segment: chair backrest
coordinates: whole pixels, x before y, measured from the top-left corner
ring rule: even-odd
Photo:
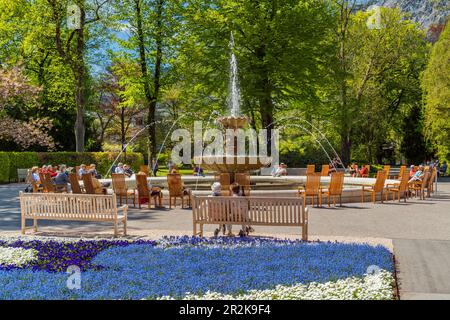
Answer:
[[[409,183],[409,172],[408,172],[405,170],[404,169],[402,176],[400,176],[399,192],[404,192],[408,190]]]
[[[138,192],[139,197],[148,197],[150,192],[149,191],[148,185],[147,182],[147,175],[145,174],[137,174],[136,177],[136,184]]]
[[[321,176],[320,173],[311,173],[313,174],[308,174],[307,177],[305,188],[305,194],[308,195],[315,195],[319,193],[320,183]]]
[[[376,192],[380,192],[384,189],[385,185],[386,177],[386,173],[384,170],[380,170],[377,172],[377,176],[376,181],[373,187],[373,190]]]
[[[86,193],[87,194],[96,194],[94,186],[92,180],[92,174],[88,173],[89,174],[83,174],[82,177],[83,182]]]
[[[44,192],[49,193],[55,192],[56,190],[55,186],[52,181],[50,173],[39,173],[40,180],[41,184],[43,187]]]
[[[148,176],[149,174],[149,166],[145,165],[140,165],[140,171],[143,172]]]
[[[323,166],[322,164],[321,172],[321,176],[328,176],[329,172],[329,168],[330,169],[328,164],[324,164]]]
[[[231,183],[230,174],[228,173],[220,173],[215,175],[215,180],[221,184],[222,188],[223,191],[225,189],[223,188],[228,188],[228,187]]]
[[[116,194],[124,194],[128,191],[127,190],[125,179],[125,175],[123,174],[118,174],[112,173],[114,174],[111,174],[112,179],[112,183],[113,189]]]
[[[389,165],[384,165],[383,169],[386,173],[386,176],[389,177],[390,170],[391,166]]]
[[[426,170],[423,175],[422,179],[422,183],[420,184],[421,188],[422,189],[427,187],[431,178],[432,173],[430,171]]]
[[[172,173],[167,175],[167,180],[169,191],[170,196],[181,196],[183,191],[183,185],[181,177],[181,175],[176,173]]]
[[[400,168],[398,178],[401,179],[402,179],[402,176],[403,178],[405,172],[407,172],[406,170],[406,166],[404,165],[403,164]],[[409,172],[408,174],[408,180],[409,178]]]
[[[243,189],[245,197],[250,195],[251,188],[250,175],[247,173],[235,173],[235,182],[237,182]]]
[[[69,176],[69,180],[71,185],[72,193],[75,194],[82,194],[81,188],[79,182],[77,175],[78,174],[72,173],[70,173]]]
[[[331,179],[329,189],[329,193],[332,195],[340,195],[342,194],[344,178],[344,173],[342,172],[334,172],[333,174],[332,172]]]
[[[308,164],[307,166],[306,175],[312,174],[315,173],[315,166],[313,163],[312,165]]]
[[[437,173],[437,169],[435,168],[433,168],[429,179],[428,182],[427,186],[425,187],[430,188],[431,188],[433,184],[435,181]]]

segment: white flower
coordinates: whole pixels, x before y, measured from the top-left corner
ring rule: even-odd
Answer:
[[[33,249],[16,248],[8,247],[0,247],[0,265],[10,265],[21,266],[33,261],[37,259],[38,252]]]
[[[393,299],[393,286],[394,280],[392,274],[382,269],[380,272],[374,275],[366,275],[362,278],[354,277],[338,280],[333,282],[319,283],[311,283],[307,285],[299,284],[292,286],[277,285],[274,289],[260,290],[251,290],[246,293],[238,295],[223,294],[209,291],[202,295],[196,295],[187,293],[183,299],[187,300],[272,300],[276,299],[283,300],[386,300]],[[171,296],[164,296],[159,298],[165,300],[173,299]]]

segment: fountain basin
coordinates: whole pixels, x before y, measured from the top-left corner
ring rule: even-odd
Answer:
[[[259,156],[248,156],[226,155],[221,155],[219,156],[204,156],[194,157],[195,163],[201,163],[200,166],[204,169],[216,172],[223,173],[235,173],[253,171],[270,164],[270,157],[268,163],[263,163]]]

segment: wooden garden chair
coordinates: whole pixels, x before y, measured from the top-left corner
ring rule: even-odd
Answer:
[[[366,186],[362,186],[362,202],[364,203],[365,194],[366,192],[371,193],[372,198],[371,196],[373,202],[375,203],[376,201],[376,194],[380,192],[381,198],[381,203],[383,203],[383,192],[385,188],[386,175],[386,171],[381,170],[379,172],[378,170],[376,181],[374,185],[368,187]]]
[[[78,179],[77,174],[73,173],[69,173],[69,180],[71,185],[71,189],[73,194],[82,194],[85,192],[83,192]]]
[[[320,180],[321,176],[320,173],[315,173],[307,175],[307,178],[305,187],[299,187],[299,188],[298,192],[300,197],[303,197],[303,202],[306,207],[307,198],[310,197],[311,199],[311,203],[314,207],[314,198],[317,197],[318,199],[317,203],[319,204],[320,187]]]
[[[250,196],[251,189],[251,185],[250,176],[248,173],[235,173],[235,182],[236,182],[242,187],[245,196]]]
[[[395,179],[400,180],[401,180],[404,175],[405,172],[408,172],[408,181],[409,179],[409,173],[406,169],[406,165],[402,165],[400,168],[398,176],[394,176]]]
[[[231,178],[229,173],[220,173],[215,175],[215,181],[219,182],[221,185],[221,195],[225,196],[229,196],[230,194],[230,192]]]
[[[434,184],[436,179],[437,173],[437,169],[435,168],[433,168],[430,178],[428,182],[427,189],[427,197],[431,197],[431,194],[434,193]]]
[[[42,192],[44,191],[42,185],[40,185],[40,183],[36,181],[31,181],[31,185],[33,190],[33,193]]]
[[[384,165],[383,169],[386,173],[386,177],[389,178],[390,174],[390,170],[391,166],[389,165]]]
[[[169,174],[167,175],[167,179],[169,190],[169,208],[172,208],[172,199],[174,199],[174,204],[176,207],[176,202],[177,198],[181,198],[181,207],[184,208],[184,197],[188,197],[188,204],[190,208],[191,206],[191,193],[190,189],[185,188],[182,182],[181,175],[179,174]]]
[[[409,190],[408,186],[409,186],[408,182],[409,178],[409,173],[405,170],[402,175],[398,183],[397,183],[393,185],[389,185],[386,189],[386,201],[390,200],[389,199],[389,194],[392,193],[392,200],[394,200],[396,196],[397,197],[399,202],[400,202],[401,196],[403,193],[404,202],[406,202],[406,198],[408,197]]]
[[[336,172],[331,174],[331,176],[330,185],[326,188],[320,188],[320,190],[319,205],[322,206],[322,197],[325,195],[328,199],[328,207],[330,207],[331,198],[333,198],[333,204],[335,207],[336,203],[336,197],[339,197],[340,206],[342,206],[342,196],[344,177],[344,173],[342,172]]]
[[[145,165],[140,165],[140,172],[142,172],[146,174],[146,176],[149,176],[149,166]]]
[[[328,164],[324,164],[323,166],[322,164],[321,172],[321,176],[327,176],[329,175],[330,167]]]
[[[40,180],[43,190],[43,192],[48,193],[53,193],[57,192],[56,188],[52,181],[50,173],[39,173]]]
[[[313,164],[308,164],[307,166],[306,175],[312,174],[315,173],[315,165]]]
[[[130,189],[126,186],[125,175],[123,174],[113,174],[111,175],[112,179],[112,184],[114,192],[119,199],[119,204],[122,205],[122,200],[124,197],[127,205],[128,203],[128,199],[132,198],[134,207],[136,207],[136,190],[134,189]]]
[[[141,207],[141,200],[147,200],[148,204],[148,208],[150,209],[151,205],[151,200],[153,197],[155,209],[157,206],[157,199],[159,203],[159,207],[162,207],[162,193],[160,188],[156,187],[153,187],[150,191],[147,180],[147,175],[145,174],[137,174],[136,177],[137,190],[138,202],[139,210]]]
[[[429,181],[431,178],[431,174],[429,171],[425,170],[422,180],[414,181],[409,184],[409,191],[413,191],[415,196],[419,196],[423,201],[425,199],[425,195],[424,193],[426,188],[427,188]]]
[[[107,188],[103,187],[102,188],[100,191],[100,193],[94,186],[92,179],[92,174],[88,173],[89,174],[83,174],[82,177],[84,188],[86,192],[84,193],[89,194],[107,194]]]

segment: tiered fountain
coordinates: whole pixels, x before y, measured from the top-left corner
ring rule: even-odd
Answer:
[[[202,162],[201,167],[205,169],[221,173],[230,173],[232,181],[233,179],[234,173],[243,173],[259,169],[268,164],[262,164],[258,156],[240,156],[237,152],[237,142],[236,131],[239,129],[245,129],[248,123],[248,118],[240,114],[240,93],[237,62],[236,57],[233,51],[234,47],[234,41],[233,34],[231,34],[230,43],[230,68],[229,91],[228,105],[231,112],[229,116],[222,117],[217,120],[223,130],[224,137],[227,129],[235,130],[234,139],[234,144],[233,153],[226,153],[221,155],[193,157],[196,163]],[[228,150],[225,142],[225,150]]]

